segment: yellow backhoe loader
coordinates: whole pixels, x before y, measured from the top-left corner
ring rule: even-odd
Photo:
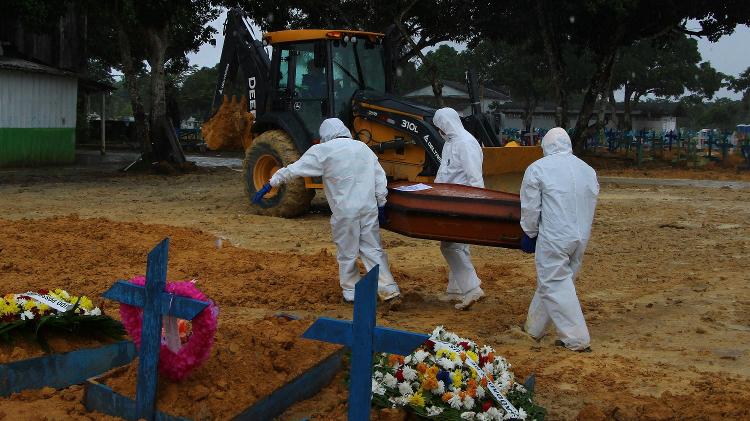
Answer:
[[[350,128],[354,138],[366,143],[376,154],[389,179],[422,182],[431,182],[440,164],[443,141],[432,121],[435,109],[408,101],[390,93],[393,77],[390,47],[384,34],[349,30],[288,30],[263,34],[262,41],[254,39],[240,12],[233,10],[228,13],[214,104],[215,116],[202,127],[208,146],[215,148],[232,144],[245,147],[244,178],[249,203],[257,213],[274,216],[293,217],[306,212],[316,189],[322,188],[321,180],[309,178],[296,180],[270,192],[259,206],[249,200],[267,181],[276,170],[295,161],[312,145],[318,142],[318,128],[323,119],[337,116]],[[541,148],[535,146],[503,147],[498,136],[499,131],[475,103],[473,114],[464,119],[464,124],[483,146],[485,183],[489,189],[517,192],[523,172],[530,163],[542,156]],[[242,101],[230,101],[225,93],[227,80],[242,80]],[[469,93],[476,93],[476,83],[470,78]],[[273,46],[270,58],[264,47]]]

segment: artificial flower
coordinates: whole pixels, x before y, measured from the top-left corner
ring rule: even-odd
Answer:
[[[436,394],[442,395],[445,391],[445,385],[443,381],[438,381],[437,383],[437,387],[434,391],[435,395]]]
[[[410,384],[406,382],[403,382],[398,384],[398,388],[399,392],[402,396],[410,395],[414,392]]]
[[[405,366],[403,370],[403,375],[405,380],[409,381],[413,381],[417,379],[417,371],[412,368],[408,366]]]
[[[379,395],[384,395],[385,393],[385,389],[382,384],[373,379],[372,384],[372,393]]]
[[[389,373],[388,373],[383,376],[383,381],[386,386],[390,388],[395,388],[397,385],[397,380],[394,376]]]
[[[435,406],[431,406],[426,408],[427,415],[431,417],[434,417],[439,415],[443,413],[443,409],[440,407]]]
[[[509,400],[518,409],[525,409],[524,415],[532,408],[535,414],[544,414],[532,401],[529,393],[515,382],[509,364],[504,358],[495,355],[495,350],[488,346],[479,347],[475,342],[461,337],[438,326],[431,337],[422,346],[409,356],[399,358],[388,354],[378,354],[373,365],[373,402],[376,407],[407,407],[422,417],[437,417],[450,421],[465,419],[495,421],[510,417],[500,404],[500,398],[487,392],[488,382],[493,382],[505,399]],[[379,385],[386,392],[381,396]]]
[[[448,403],[452,408],[457,409],[461,409],[463,403],[462,400],[458,394],[453,394],[451,398],[448,401]]]
[[[452,374],[451,376],[453,384],[453,386],[457,388],[461,386],[463,379],[462,372],[459,370],[455,370]]]
[[[424,407],[425,405],[425,400],[421,393],[422,392],[415,392],[411,397],[409,402],[413,405],[417,406],[418,407]]]

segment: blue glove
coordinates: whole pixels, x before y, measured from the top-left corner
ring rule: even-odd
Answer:
[[[525,252],[526,253],[534,253],[535,251],[536,241],[537,237],[531,238],[527,235],[524,233],[522,237],[521,244],[521,250]]]
[[[378,217],[379,225],[384,225],[386,221],[386,217],[385,208],[384,206],[382,207],[378,207]]]
[[[260,190],[256,192],[251,201],[255,204],[260,204],[263,198],[272,188],[272,186],[268,183],[266,183]]]

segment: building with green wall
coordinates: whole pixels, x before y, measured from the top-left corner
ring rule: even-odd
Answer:
[[[0,167],[17,166],[28,166],[73,163],[75,156],[76,111],[78,83],[77,75],[55,68],[16,58],[0,56]]]

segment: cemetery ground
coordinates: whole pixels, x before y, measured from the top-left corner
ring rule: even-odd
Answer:
[[[593,340],[594,353],[575,353],[552,346],[553,332],[539,344],[527,340],[512,327],[522,324],[535,287],[534,258],[518,251],[475,246],[471,251],[487,297],[465,313],[435,299],[447,284],[447,268],[436,242],[414,239],[383,231],[383,243],[404,296],[399,307],[379,310],[378,324],[427,334],[437,325],[495,348],[508,359],[518,377],[537,374],[537,401],[549,410],[549,419],[750,419],[750,189],[644,186],[603,183],[590,244],[576,285]],[[304,317],[324,316],[351,319],[352,306],[342,303],[325,199],[317,197],[311,214],[288,220],[249,214],[239,172],[224,167],[180,176],[124,175],[117,173],[60,173],[51,176],[41,171],[4,172],[0,177],[0,274],[3,293],[58,286],[95,298],[116,280],[144,273],[146,253],[165,236],[171,236],[168,280],[198,278],[200,287],[220,306],[217,348],[235,354],[244,352],[237,323],[258,320],[282,312]],[[66,389],[32,391],[0,399],[0,420],[106,418],[84,412],[81,386]],[[343,419],[346,390],[341,375],[317,397],[292,407],[281,419],[296,420],[311,414],[313,419]],[[235,373],[227,366],[226,376],[243,378],[232,387],[249,387],[263,380],[261,373]],[[116,305],[105,301],[105,310],[117,317]],[[645,176],[637,171],[612,175]],[[222,247],[217,249],[216,238],[224,238]]]

